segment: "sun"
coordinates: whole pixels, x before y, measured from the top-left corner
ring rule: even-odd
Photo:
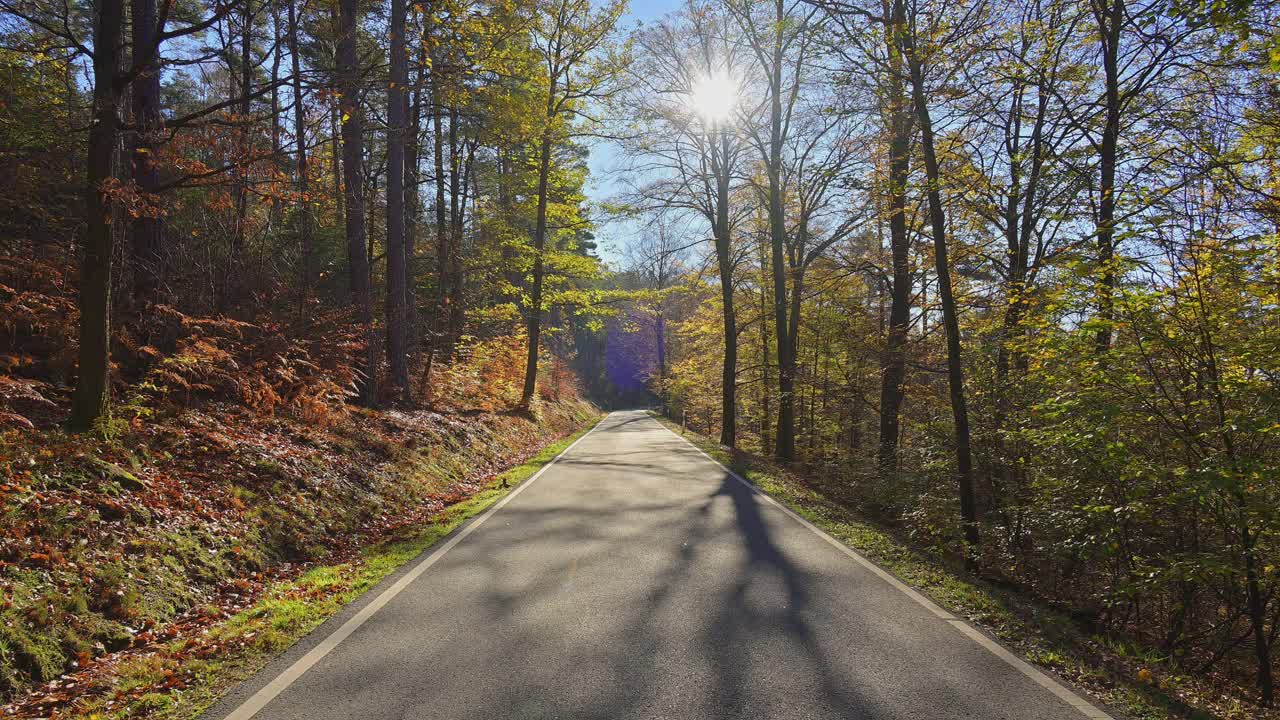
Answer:
[[[728,73],[722,71],[703,76],[694,82],[686,98],[687,107],[702,119],[704,123],[711,126],[728,124],[732,120],[737,100],[736,86]]]

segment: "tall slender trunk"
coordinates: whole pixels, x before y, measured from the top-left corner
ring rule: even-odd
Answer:
[[[1099,166],[1098,211],[1096,230],[1098,286],[1097,290],[1099,319],[1103,322],[1097,331],[1095,342],[1099,353],[1110,349],[1112,338],[1112,322],[1114,318],[1114,297],[1117,281],[1114,263],[1115,249],[1116,172],[1120,126],[1120,74],[1119,53],[1120,31],[1124,19],[1125,7],[1124,0],[1093,0],[1092,4],[1097,22],[1102,45],[1104,80],[1104,129],[1099,151]]]
[[[775,0],[774,44],[770,72],[770,130],[767,167],[768,195],[768,215],[770,235],[776,341],[779,370],[779,407],[774,457],[785,463],[794,459],[795,450],[794,443],[795,430],[794,401],[795,358],[788,326],[788,312],[786,270],[784,255],[786,232],[782,182],[782,73],[785,8],[783,0]]]
[[[803,259],[806,248],[807,227],[805,222],[801,221],[795,233],[796,243],[795,251],[789,263],[789,275],[791,283],[791,288],[788,294],[788,345],[790,345],[793,377],[796,373],[799,364],[800,324],[806,268]]]
[[[449,296],[450,239],[448,235],[444,155],[444,144],[442,95],[440,87],[439,69],[433,64],[431,93],[433,136],[433,159],[435,200],[436,266],[437,298],[432,320],[432,334],[428,360],[428,366],[439,348],[447,315],[446,303]]]
[[[94,81],[92,112],[86,158],[86,230],[82,240],[78,306],[80,310],[77,381],[68,426],[74,431],[87,431],[110,419],[109,382],[110,318],[113,250],[112,204],[104,186],[113,176],[114,156],[118,139],[122,88],[116,79],[124,12],[121,0],[97,0],[93,27],[94,47],[93,67]]]
[[[338,77],[340,92],[343,185],[345,192],[345,222],[352,305],[367,337],[365,352],[357,360],[357,368],[361,376],[358,391],[359,401],[367,406],[375,403],[377,357],[378,353],[373,331],[373,315],[369,257],[366,248],[364,185],[362,171],[363,139],[363,113],[360,102],[360,78],[356,40],[359,6],[358,0],[339,0]]]
[[[902,34],[905,54],[910,72],[913,100],[920,130],[922,151],[926,171],[927,193],[939,296],[946,335],[948,376],[955,429],[956,453],[961,516],[966,544],[965,561],[971,567],[975,566],[979,535],[974,494],[970,433],[967,411],[957,310],[951,284],[946,233],[946,218],[940,190],[940,170],[935,150],[933,130],[924,85],[922,66],[911,30]]]
[[[544,130],[541,141],[537,195],[538,199],[535,224],[533,276],[530,297],[530,305],[527,309],[527,352],[524,382],[520,404],[522,408],[528,409],[535,398],[541,325],[545,242],[547,223],[548,187],[552,139],[549,130]],[[554,82],[548,93],[546,117],[550,123],[553,111]]]
[[[1250,530],[1246,520],[1242,516],[1240,531],[1242,539],[1245,569],[1247,613],[1250,619],[1256,662],[1256,672],[1257,684],[1261,693],[1262,705],[1269,707],[1274,703],[1274,683],[1271,664],[1271,639],[1267,631],[1266,606],[1267,600],[1262,590],[1256,546],[1256,537]],[[1240,500],[1243,508],[1243,496]]]
[[[1021,364],[1021,354],[1014,349],[1014,342],[1022,333],[1022,323],[1027,307],[1027,280],[1029,269],[1030,242],[1036,226],[1035,207],[1043,165],[1044,146],[1043,129],[1047,117],[1048,99],[1042,87],[1037,97],[1037,110],[1027,149],[1020,148],[1020,122],[1016,119],[1021,110],[1021,89],[1015,96],[1018,100],[1010,109],[1013,128],[1007,147],[1010,170],[1010,185],[1005,214],[1007,275],[1005,281],[1006,306],[997,353],[995,373],[996,410],[993,421],[999,458],[997,464],[1001,487],[992,499],[996,504],[1001,502],[999,494],[1007,494],[1014,484],[1017,474],[1014,462],[1009,458],[1005,430],[1013,404],[1016,383],[1011,378],[1011,365]],[[1024,155],[1029,155],[1024,188],[1022,166]]]
[[[341,102],[336,93],[330,94],[329,111],[330,118],[331,164],[330,168],[337,224],[345,227],[345,197],[343,189],[342,161]],[[339,11],[336,4],[330,6],[334,37],[341,36]],[[340,63],[338,51],[335,47],[334,67],[338,67]],[[335,76],[335,86],[340,85],[339,79]]]
[[[471,146],[465,139],[459,140],[460,114],[457,107],[451,107],[450,112],[450,124],[448,136],[450,163],[449,251],[447,273],[449,278],[446,329],[446,347],[450,356],[461,337],[464,318],[462,304],[463,283],[462,272],[462,240],[467,199],[469,188],[469,180]],[[461,151],[460,144],[469,148],[466,152]]]
[[[250,96],[252,83],[252,69],[251,46],[253,15],[252,0],[243,0],[241,22],[239,70],[239,96],[238,109],[240,128],[240,152],[248,154],[252,135],[249,119],[251,108]],[[247,166],[242,166],[236,170],[235,201],[235,216],[228,281],[228,285],[239,282],[239,269],[242,263],[247,234],[248,195]]]
[[[886,346],[881,363],[880,423],[877,459],[881,476],[889,481],[896,479],[898,468],[898,449],[900,434],[900,416],[906,372],[906,347],[910,313],[911,278],[909,261],[910,247],[907,231],[906,198],[913,126],[910,106],[905,90],[903,65],[897,37],[905,28],[905,12],[903,0],[893,0],[892,10],[885,2],[886,16],[890,19],[885,29],[885,38],[889,61],[888,107],[885,116],[888,132],[888,189],[892,285]]]
[[[764,243],[760,243],[760,265],[761,281],[760,286],[762,393],[762,420],[759,431],[761,436],[762,454],[769,455],[772,451],[771,425],[772,415],[771,411],[769,333],[768,309],[769,305],[767,281],[769,262],[769,256]]]
[[[736,447],[736,390],[738,334],[734,304],[734,272],[731,230],[729,225],[730,141],[727,133],[722,129],[720,133],[718,150],[712,145],[712,166],[716,184],[716,193],[714,209],[713,231],[721,289],[724,348],[722,367],[722,395],[720,444],[731,448]]]
[[[279,0],[271,0],[272,30],[274,34],[270,83],[271,126],[272,156],[271,162],[273,166],[279,167],[283,159],[279,75],[282,58],[282,32],[279,8]],[[271,203],[270,226],[273,230],[280,226],[283,211],[281,188],[273,186]]]
[[[798,371],[799,347],[799,332],[804,276],[804,266],[796,265],[791,269],[792,284],[788,300],[789,304],[788,313],[788,331],[789,335],[787,339],[790,375],[793,395],[796,393],[795,384]],[[796,429],[795,407],[793,403],[792,410],[793,415],[791,431],[792,460],[795,456]],[[803,420],[804,406],[801,398],[800,409],[800,415]]]
[[[305,97],[302,85],[301,62],[298,46],[299,25],[297,15],[297,0],[287,0],[288,44],[291,67],[291,81],[294,105],[293,122],[293,132],[296,144],[295,159],[296,176],[295,180],[299,201],[299,227],[302,292],[304,296],[310,293],[313,282],[313,262],[314,246],[312,212],[312,204],[308,196],[309,186],[305,118]]]
[[[816,420],[817,416],[818,392],[817,381],[820,373],[821,359],[821,353],[824,349],[823,342],[821,320],[822,307],[820,302],[815,310],[818,320],[815,324],[815,336],[813,342],[813,363],[810,377],[808,425],[806,429],[807,433],[807,452],[811,462],[818,442],[818,436]]]
[[[514,200],[512,190],[509,183],[513,174],[512,170],[513,162],[510,155],[510,150],[504,148],[498,152],[498,161],[499,173],[496,179],[499,208],[504,219],[511,221],[514,210]],[[515,253],[505,242],[501,249],[502,266],[504,270],[504,278],[509,286],[514,290],[519,289],[523,282],[523,278],[520,272],[514,268],[516,264],[514,261]]]
[[[387,294],[385,303],[387,338],[386,347],[390,379],[402,402],[411,402],[408,368],[406,322],[407,262],[405,251],[405,135],[407,128],[407,92],[408,74],[405,37],[406,27],[406,0],[391,0],[390,18],[389,77],[387,120],[386,245]]]
[[[660,396],[661,413],[665,416],[667,412],[667,392],[666,388],[667,370],[666,347],[666,321],[665,314],[660,304],[656,312],[655,325],[655,334]]]
[[[422,210],[419,191],[421,181],[419,172],[422,101],[421,74],[419,69],[414,85],[414,91],[410,107],[409,132],[406,141],[405,164],[405,250],[407,283],[405,292],[406,316],[406,336],[410,354],[417,351],[419,344],[418,314],[416,289],[418,274],[416,246],[420,215]]]
[[[155,0],[131,0],[131,44],[134,52],[133,65],[144,68],[131,85],[132,120],[137,127],[132,154],[132,177],[140,192],[149,204],[159,205],[157,192],[160,185],[160,176],[155,156],[158,136],[163,131],[163,118],[160,106],[161,101],[159,55],[157,44],[157,17]],[[164,234],[164,225],[157,206],[132,222],[133,300],[137,308],[154,299],[161,280],[161,268]]]

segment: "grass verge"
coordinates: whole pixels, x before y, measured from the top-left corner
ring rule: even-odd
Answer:
[[[403,565],[417,557],[469,519],[487,510],[599,423],[599,417],[575,433],[548,446],[526,462],[495,477],[482,490],[442,511],[430,525],[416,529],[412,535],[366,548],[356,557],[340,564],[315,567],[297,577],[271,585],[254,605],[214,624],[201,637],[176,639],[152,651],[125,656],[110,671],[111,693],[73,703],[61,717],[86,718],[90,720],[123,720],[142,717],[166,720],[188,720],[197,717],[231,687],[264,667],[269,661]]]
[[[1001,643],[1033,664],[1071,682],[1113,710],[1135,720],[1167,720],[1172,717],[1193,720],[1242,720],[1256,717],[1253,709],[1218,698],[1207,699],[1194,679],[1181,675],[1132,643],[1083,633],[1069,618],[1011,590],[993,586],[912,547],[854,511],[826,497],[798,477],[758,457],[728,451],[712,439],[685,430],[664,417],[651,413],[656,419],[784,505],[955,614],[965,617],[1000,639]],[[1202,703],[1214,705],[1214,714],[1195,707]]]

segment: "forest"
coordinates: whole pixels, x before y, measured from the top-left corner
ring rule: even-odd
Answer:
[[[358,562],[352,553],[450,510],[610,407],[644,405],[739,456],[770,463],[954,572],[1029,599],[1098,641],[1102,657],[1137,656],[1154,668],[1136,681],[1176,698],[1159,717],[1274,717],[1280,600],[1280,8],[1262,0],[564,0],[0,0],[0,621],[0,702],[31,717],[185,717],[152,697],[195,686],[206,668],[123,690],[119,675],[90,675],[124,650],[172,640],[172,656],[281,651],[313,624],[265,639],[183,645],[184,634],[234,613],[316,564]]]

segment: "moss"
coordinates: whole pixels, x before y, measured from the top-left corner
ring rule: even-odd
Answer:
[[[91,462],[95,465],[102,474],[104,480],[112,482],[125,489],[135,491],[139,491],[147,489],[147,484],[131,472],[114,463],[97,458],[91,458]]]
[[[0,615],[0,683],[6,690],[25,686],[26,677],[37,683],[53,679],[61,673],[66,661],[66,656],[62,648],[59,635],[54,633],[34,631],[25,619],[7,611]]]

